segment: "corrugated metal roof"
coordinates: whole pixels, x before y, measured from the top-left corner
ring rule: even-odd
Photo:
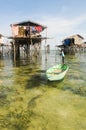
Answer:
[[[12,26],[13,25],[17,26],[15,25],[22,26],[42,26],[44,29],[48,27],[35,22],[28,20],[30,21],[25,21],[13,24],[10,25]]]

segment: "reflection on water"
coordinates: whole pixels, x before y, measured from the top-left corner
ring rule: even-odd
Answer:
[[[86,59],[86,54],[84,53],[80,54],[78,53],[75,55],[66,55],[65,57],[65,61],[69,66],[69,70],[67,74],[63,80],[59,82],[55,81],[56,82],[51,82],[47,80],[45,73],[48,68],[56,64],[61,62],[61,58],[55,51],[51,51],[50,54],[47,54],[46,57],[44,51],[42,57],[42,61],[38,62],[32,62],[23,59],[19,61],[13,62],[12,58],[9,56],[4,56],[0,61],[0,129],[3,130],[85,130],[86,128],[86,102],[85,104],[86,96],[86,62],[85,57]]]

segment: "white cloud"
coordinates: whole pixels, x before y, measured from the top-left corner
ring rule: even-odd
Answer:
[[[52,46],[53,44],[53,46],[58,43],[59,44],[63,39],[64,38],[71,35],[78,34],[78,33],[83,36],[86,36],[85,31],[84,24],[85,26],[84,22],[86,22],[86,15],[81,15],[83,16],[79,16],[75,18],[69,19],[68,19],[61,17],[56,17],[58,18],[54,17],[48,17],[41,21],[39,22],[42,23],[45,25],[47,25],[48,29],[48,36],[55,38],[52,40],[50,41],[52,42],[49,41]],[[82,30],[80,30],[80,29],[82,25]]]
[[[39,21],[37,20],[31,20],[33,21],[37,21],[39,23],[46,25],[48,27],[47,32],[47,36],[52,38],[54,39],[49,39],[48,42],[52,47],[55,47],[55,45],[60,44],[61,44],[61,42],[65,37],[76,34],[78,33],[84,37],[84,36],[86,37],[85,29],[84,25],[85,27],[86,18],[86,14],[79,16],[75,18],[70,18],[72,19],[62,17],[60,16],[61,17],[56,16],[58,17],[54,16],[50,17],[51,16],[45,16],[41,19]],[[6,29],[5,33],[11,34],[12,33],[8,31],[10,30],[11,32],[10,27],[10,26]],[[25,19],[28,20],[28,16],[25,16],[25,18],[24,17],[20,18],[19,19],[19,21],[23,21],[21,20],[20,19],[24,19],[23,18]],[[5,24],[4,29],[5,31],[6,26]],[[17,16],[16,15],[17,22],[18,20]]]

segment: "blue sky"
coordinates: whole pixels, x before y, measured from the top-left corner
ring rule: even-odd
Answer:
[[[47,26],[48,27],[47,32],[47,36],[49,37],[51,37],[54,38],[47,41],[51,46],[54,46],[58,44],[61,44],[61,41],[66,37],[72,35],[79,34],[85,38],[86,40],[86,0],[48,0],[0,0],[0,33],[6,36],[8,36],[12,35],[11,32],[10,24],[23,21],[31,20]]]

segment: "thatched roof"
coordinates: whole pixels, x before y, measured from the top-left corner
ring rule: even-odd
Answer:
[[[75,35],[74,35],[67,37],[61,41],[67,40],[65,39],[75,38],[76,36],[82,39],[83,41],[84,39],[81,35],[77,34]]]

